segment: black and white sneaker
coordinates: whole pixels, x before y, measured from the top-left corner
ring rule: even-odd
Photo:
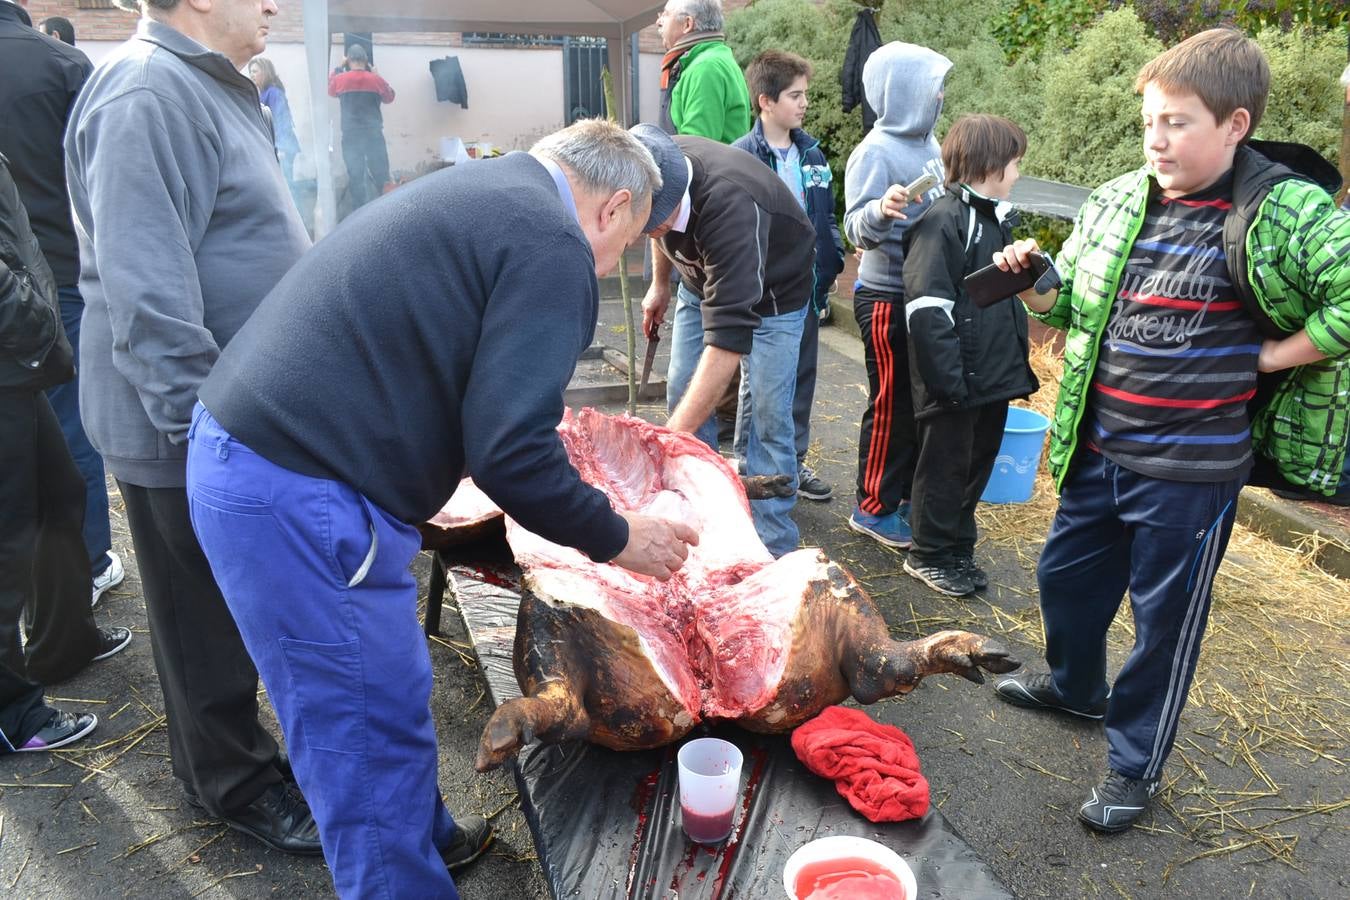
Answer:
[[[481,815],[470,814],[455,818],[456,829],[450,845],[440,850],[440,855],[450,871],[459,870],[480,857],[493,842],[494,832],[488,820]]]
[[[975,588],[969,575],[960,567],[927,566],[915,564],[912,559],[906,559],[903,568],[906,573],[923,582],[936,591],[949,596],[963,596],[974,592]]]
[[[820,478],[814,470],[806,466],[801,466],[799,473],[797,494],[803,498],[815,501],[826,501],[830,499],[833,492],[831,486]]]
[[[973,586],[976,591],[987,589],[989,585],[989,577],[986,571],[977,564],[972,557],[958,557],[956,561],[957,568],[963,571],[970,579]]]
[[[48,722],[34,735],[22,745],[14,748],[15,752],[43,752],[58,749],[81,739],[94,730],[98,723],[97,717],[89,713],[72,713],[53,708]]]
[[[99,639],[98,652],[91,661],[103,660],[120,652],[127,646],[132,638],[132,633],[130,629],[122,626],[116,626],[107,628],[99,628]]]
[[[1006,676],[995,683],[995,694],[1006,702],[1023,707],[1065,713],[1093,720],[1102,720],[1106,713],[1110,696],[1087,709],[1081,709],[1068,705],[1062,698],[1054,684],[1052,676],[1047,673]]]
[[[1111,769],[1102,783],[1092,789],[1088,800],[1081,805],[1078,815],[1079,819],[1090,828],[1104,833],[1116,833],[1130,828],[1144,813],[1160,786],[1160,779],[1132,779]]]

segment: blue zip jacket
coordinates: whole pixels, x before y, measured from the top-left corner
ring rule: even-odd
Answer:
[[[832,172],[817,140],[802,129],[792,129],[790,137],[797,150],[801,161],[802,179],[806,197],[806,212],[816,231],[817,245],[815,260],[815,290],[813,298],[818,309],[832,282],[844,267],[844,248],[834,213],[834,198],[832,188]],[[762,121],[757,117],[750,132],[734,142],[732,146],[752,153],[776,172],[780,161],[764,136]]]

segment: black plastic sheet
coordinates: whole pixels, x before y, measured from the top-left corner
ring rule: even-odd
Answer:
[[[1008,898],[1012,896],[939,812],[932,811],[921,821],[875,825],[853,811],[829,782],[809,773],[794,756],[786,736],[757,735],[729,725],[697,730],[690,737],[713,735],[734,742],[744,752],[741,797],[731,838],[719,846],[707,847],[690,842],[681,831],[675,746],[644,752],[620,753],[582,742],[526,747],[514,768],[524,810],[550,890],[554,898],[653,898],[687,900],[784,897],[782,870],[792,852],[814,838],[835,835],[865,836],[888,846],[904,857],[916,874],[920,898]],[[520,695],[511,660],[520,593],[519,571],[510,563],[452,567],[448,577],[496,705]]]

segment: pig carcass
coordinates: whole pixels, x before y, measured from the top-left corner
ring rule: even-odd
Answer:
[[[576,550],[548,542],[507,520],[507,539],[522,573],[523,590],[514,648],[514,669],[524,696],[501,704],[484,729],[475,766],[481,771],[497,767],[531,741],[583,739],[617,750],[647,749],[677,741],[701,721],[731,720],[755,732],[785,733],[850,695],[863,704],[911,691],[926,674],[953,673],[982,683],[981,669],[1006,673],[1020,664],[988,637],[948,630],[911,642],[895,642],[872,600],[846,571],[815,549],[800,549],[775,561],[755,535],[745,489],[728,462],[697,439],[634,418],[608,416],[587,408],[558,427],[571,459],[585,480],[605,492],[615,507],[691,523],[701,536],[683,568],[665,583],[591,560]]]

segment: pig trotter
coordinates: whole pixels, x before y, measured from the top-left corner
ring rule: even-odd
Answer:
[[[752,476],[742,475],[741,479],[748,499],[754,500],[791,497],[797,492],[793,482],[793,476],[789,474],[779,474],[777,475],[758,475]]]
[[[990,638],[966,632],[954,631],[944,631],[918,642],[927,658],[919,663],[920,674],[947,673],[956,674],[976,684],[984,684],[984,678],[981,669],[996,673],[1005,673],[1018,668],[1021,664],[1005,647]]]
[[[475,765],[476,771],[485,772],[497,768],[520,751],[526,745],[537,739],[552,743],[566,739],[584,737],[589,730],[588,718],[570,693],[556,685],[550,685],[538,695],[513,699],[502,704],[491,717],[482,735]]]

